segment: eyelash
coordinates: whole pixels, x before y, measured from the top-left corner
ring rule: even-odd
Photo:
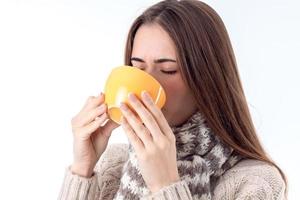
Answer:
[[[161,71],[166,74],[171,75],[175,74],[177,71]]]
[[[166,74],[171,75],[172,75],[176,73],[178,71],[166,71],[162,70],[160,71]],[[137,67],[138,69],[143,70],[144,70],[144,69]]]

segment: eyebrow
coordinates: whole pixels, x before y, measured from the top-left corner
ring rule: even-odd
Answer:
[[[159,63],[168,62],[172,62],[176,63],[176,60],[168,58],[159,58],[161,59],[156,59],[155,58],[154,63],[158,64]],[[144,63],[146,62],[142,59],[137,57],[133,57],[132,56],[131,61],[135,61]]]

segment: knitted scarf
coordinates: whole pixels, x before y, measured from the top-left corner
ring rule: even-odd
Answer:
[[[204,117],[197,110],[183,125],[171,127],[176,138],[177,158],[177,164],[179,175],[181,180],[186,182],[190,190],[192,196],[194,200],[202,199],[211,200],[214,188],[218,179],[225,171],[229,169],[243,158],[231,148],[220,141],[220,140],[207,126]],[[137,157],[131,144],[129,144],[129,158],[123,168],[122,175],[119,188],[114,198],[116,200],[121,200],[125,199],[136,200],[151,193],[147,187],[140,172]]]

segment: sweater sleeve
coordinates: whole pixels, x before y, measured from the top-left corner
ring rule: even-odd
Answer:
[[[78,175],[71,173],[70,167],[71,166],[67,167],[65,171],[65,175],[63,183],[58,199],[61,200],[70,200],[74,199],[85,200],[93,200],[98,198],[98,194],[99,194],[97,185],[98,187],[97,181],[98,173],[94,171],[94,174],[89,178],[82,177]]]
[[[89,178],[82,177],[78,175],[72,173],[69,165],[65,171],[65,175],[61,189],[59,195],[58,200],[97,200],[112,199],[117,190],[119,186],[120,178],[122,172],[122,168],[124,163],[128,158],[127,151],[128,146],[125,144],[110,144],[99,160],[96,166],[95,166],[93,175]]]
[[[192,197],[189,189],[185,181],[179,181],[163,188],[155,193],[149,195],[142,198],[142,200],[192,200]]]

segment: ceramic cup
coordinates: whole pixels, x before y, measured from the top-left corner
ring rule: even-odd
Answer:
[[[154,101],[154,102],[160,109],[164,106],[166,99],[165,91],[159,83],[154,77],[147,73],[135,67],[129,66],[121,66],[113,69],[108,77],[106,81],[104,90],[105,96],[105,103],[107,104],[109,117],[114,121],[119,124],[121,119],[122,114],[120,108],[120,103],[123,102],[134,111],[130,104],[128,100],[128,94],[131,92],[135,94],[141,100],[141,94],[143,90],[147,91]]]

